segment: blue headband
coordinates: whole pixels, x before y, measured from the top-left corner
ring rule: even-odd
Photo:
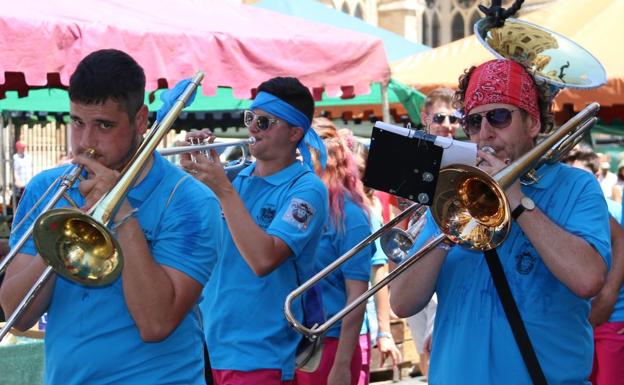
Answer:
[[[257,94],[249,109],[259,108],[284,120],[294,126],[303,128],[304,132],[304,136],[297,146],[302,156],[304,163],[312,170],[314,170],[312,159],[308,146],[315,148],[319,153],[319,158],[323,171],[325,168],[327,155],[323,142],[314,129],[311,129],[311,121],[306,115],[296,108],[286,102],[267,92],[262,91]]]

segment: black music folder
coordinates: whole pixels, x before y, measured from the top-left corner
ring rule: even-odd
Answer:
[[[382,122],[376,122],[371,136],[369,153],[365,173],[363,180],[366,186],[398,196],[426,205],[432,205],[444,149],[434,143],[437,137],[424,132],[387,124]]]

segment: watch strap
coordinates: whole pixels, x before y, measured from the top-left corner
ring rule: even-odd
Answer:
[[[525,210],[526,209],[522,203],[521,203],[511,212],[511,216],[514,220],[518,220],[517,219]]]

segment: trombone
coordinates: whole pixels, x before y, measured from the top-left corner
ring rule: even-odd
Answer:
[[[291,327],[311,340],[318,338],[329,330],[333,325],[431,251],[442,242],[449,241],[470,249],[487,251],[494,248],[504,241],[511,227],[511,211],[504,191],[520,177],[526,175],[532,175],[542,165],[555,163],[580,140],[597,121],[598,103],[592,103],[522,156],[511,164],[492,176],[476,167],[458,164],[452,165],[439,171],[437,192],[431,207],[432,216],[442,233],[431,239],[420,249],[408,257],[383,279],[322,324],[307,328],[296,319],[291,308],[294,300],[364,248],[391,230],[397,224],[423,208],[422,204],[414,203],[377,231],[372,234],[293,291],[287,296],[284,307],[285,316]]]
[[[54,272],[72,281],[89,286],[101,286],[113,282],[120,275],[123,264],[121,249],[116,239],[108,228],[109,223],[143,169],[150,157],[204,77],[202,72],[198,71],[160,123],[156,124],[122,172],[121,177],[112,189],[106,194],[86,213],[76,208],[52,208],[71,185],[75,182],[82,171],[82,167],[75,169],[70,175],[73,179],[70,184],[69,179],[46,206],[42,213],[19,241],[17,246],[10,254],[12,260],[31,234],[40,256],[48,265],[9,318],[0,332],[0,340],[4,337],[15,323],[23,314],[30,303]],[[9,261],[3,261],[3,268]]]

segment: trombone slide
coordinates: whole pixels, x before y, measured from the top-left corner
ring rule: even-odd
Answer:
[[[284,311],[285,317],[291,326],[300,333],[309,338],[313,339],[323,334],[334,324],[341,318],[371,296],[382,287],[381,283],[387,281],[383,280],[372,288],[377,288],[369,295],[370,289],[359,297],[351,304],[321,325],[311,329],[304,326],[297,320],[292,311],[292,304],[295,299],[300,296],[311,287],[335,270],[345,262],[363,249],[368,246],[390,229],[391,229],[423,205],[414,203],[378,230],[356,245],[346,253],[309,279],[289,294],[285,300]],[[368,296],[364,297],[367,293]]]

